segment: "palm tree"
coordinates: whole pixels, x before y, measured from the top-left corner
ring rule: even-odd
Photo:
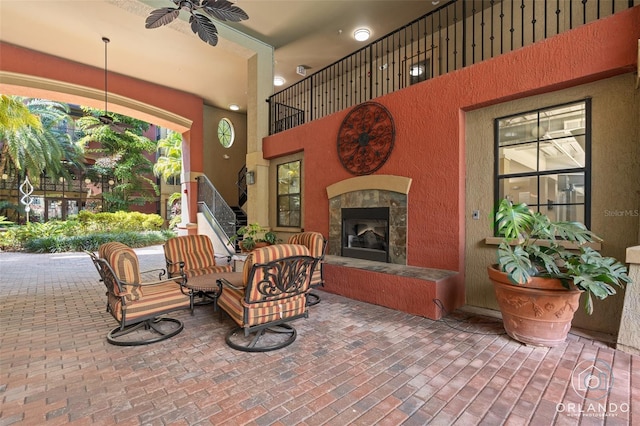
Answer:
[[[154,166],[154,172],[157,177],[161,177],[166,181],[172,178],[180,177],[182,169],[182,136],[180,133],[169,131],[167,137],[158,141],[157,144],[158,151],[160,155],[157,160]]]
[[[40,121],[37,116],[33,115],[21,100],[21,98],[4,95],[0,95],[0,129],[4,129],[10,131],[15,131],[24,126],[31,126],[40,129],[42,128]]]
[[[161,177],[165,182],[172,178],[179,178],[182,170],[182,136],[180,133],[169,131],[167,137],[157,142],[159,156],[154,167],[154,172],[157,177]],[[169,205],[172,206],[181,200],[181,196],[180,192],[174,192],[169,196],[168,201]],[[172,219],[172,224],[181,219],[178,214],[176,218]]]
[[[81,168],[80,155],[67,130],[72,120],[69,114],[69,108],[66,104],[48,100],[16,97],[3,95],[0,108],[0,141],[1,145],[0,154],[0,172],[5,173],[25,174],[35,184],[39,183],[41,177],[45,171],[50,177],[70,177],[67,166],[70,162]]]

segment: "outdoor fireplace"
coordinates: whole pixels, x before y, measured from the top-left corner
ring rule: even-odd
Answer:
[[[382,262],[389,262],[389,207],[374,207],[372,208],[342,208],[342,247],[341,256],[347,257],[377,261]]]
[[[329,235],[326,255],[356,258],[373,259],[377,261],[401,265],[407,265],[407,226],[408,196],[411,179],[392,175],[367,175],[350,178],[333,184],[326,188],[329,201]],[[361,240],[373,242],[373,247],[363,247]],[[349,235],[351,235],[351,248],[349,244]]]

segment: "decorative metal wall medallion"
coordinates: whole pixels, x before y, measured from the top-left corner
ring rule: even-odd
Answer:
[[[383,105],[373,102],[366,102],[357,106],[346,116],[341,125],[338,133],[337,142],[338,155],[343,166],[351,173],[357,175],[366,175],[375,172],[387,161],[394,146],[395,130],[393,119],[390,113]]]

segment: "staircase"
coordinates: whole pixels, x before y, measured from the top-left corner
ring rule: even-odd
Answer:
[[[231,208],[235,214],[236,220],[235,229],[236,234],[241,227],[248,225],[248,218],[245,212],[238,206],[231,206]],[[242,239],[240,238],[235,240],[235,247],[236,253],[242,252],[241,251],[239,244]]]
[[[235,235],[240,228],[248,224],[248,219],[246,213],[242,210],[240,206],[229,206],[210,181],[204,174],[196,178],[198,185],[198,209],[208,223],[219,244],[226,246],[226,251],[238,253],[242,251],[239,246],[240,239],[234,241],[235,245],[229,243],[230,238]],[[244,200],[246,203],[246,184],[244,178],[246,174],[246,166],[239,172],[238,188],[239,186],[239,203]]]

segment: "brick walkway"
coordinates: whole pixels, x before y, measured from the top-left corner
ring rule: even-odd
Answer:
[[[142,347],[118,347],[107,344],[105,334],[118,324],[105,310],[104,289],[88,256],[77,253],[47,255],[0,253],[0,399],[0,425],[78,424],[161,425],[302,425],[465,425],[604,425],[640,424],[640,359],[572,334],[567,344],[553,349],[527,347],[508,338],[494,319],[455,313],[438,322],[320,292],[323,302],[311,308],[310,317],[295,322],[299,337],[294,344],[281,350],[262,354],[239,353],[225,346],[224,334],[233,325],[229,319],[211,311],[211,306],[198,307],[193,317],[186,310],[172,315],[185,321],[184,332],[164,342]],[[573,371],[588,371],[594,364],[614,379],[609,393],[592,389],[586,398],[574,389]],[[157,247],[138,250],[143,269],[164,266],[161,251]]]

